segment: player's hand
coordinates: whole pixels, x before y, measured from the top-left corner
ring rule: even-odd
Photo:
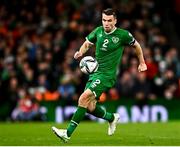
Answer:
[[[81,52],[77,51],[74,55],[74,58],[77,59],[83,55]]]
[[[140,63],[138,67],[138,71],[140,72],[148,70],[147,69],[147,65],[144,63]]]

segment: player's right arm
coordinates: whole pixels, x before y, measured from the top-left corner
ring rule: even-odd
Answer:
[[[84,55],[93,44],[87,40],[82,44],[82,45],[79,50],[80,51],[78,51],[74,54],[74,58],[77,59],[82,56],[83,56],[83,53]]]
[[[78,51],[74,54],[74,58],[77,59],[82,56],[83,56],[84,52],[85,54],[89,48],[95,44],[97,38],[97,34],[98,30],[102,27],[98,27],[92,31],[86,38],[86,40],[82,45],[79,50],[80,51]]]

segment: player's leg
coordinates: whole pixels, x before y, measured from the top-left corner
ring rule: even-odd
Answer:
[[[113,113],[107,112],[105,108],[103,108],[100,106],[96,104],[95,103],[95,107],[93,102],[92,101],[88,108],[88,113],[99,118],[101,118],[107,120],[109,123],[108,131],[108,135],[113,135],[116,129],[116,126],[118,122],[119,118],[119,114],[117,113]]]
[[[114,119],[114,115],[112,113],[106,112],[106,109],[98,105],[97,102],[96,95],[95,97],[94,93],[90,99],[90,102],[87,108],[88,110],[87,112],[91,114],[92,115],[96,116],[96,117],[104,119],[110,122],[112,122]],[[96,92],[97,94],[97,89]]]
[[[107,112],[106,109],[97,104],[92,101],[91,101],[90,105],[88,107],[88,113],[99,118],[101,118],[107,120],[108,122],[112,122],[114,120],[114,116],[113,113]]]
[[[99,118],[101,118],[107,120],[109,122],[108,135],[110,135],[114,134],[115,130],[116,130],[116,126],[119,119],[119,114],[115,113],[116,114],[108,112],[107,113],[106,109],[100,106],[96,103],[98,98],[99,98],[102,93],[108,89],[111,85],[111,84],[108,85],[109,80],[106,81],[105,78],[99,77],[95,77],[90,84],[87,85],[86,88],[90,89],[94,95],[91,98],[91,102],[88,107],[88,113],[89,113]],[[96,100],[95,102],[92,100]],[[98,79],[98,83],[97,81]],[[107,84],[104,84],[105,83]]]
[[[90,98],[92,97],[93,93],[88,89],[86,90],[85,90],[83,94],[80,97],[78,101],[78,107],[71,120],[68,126],[67,131],[68,136],[72,136],[71,135],[77,126],[84,117],[86,112],[87,112],[87,108],[90,102]]]
[[[114,120],[114,116],[113,113],[107,112],[106,109],[97,104],[97,100],[94,94],[90,97],[90,101],[89,104],[87,108],[88,110],[87,112],[91,114],[92,115],[96,116],[96,117],[104,119],[108,121],[108,122],[112,122]],[[96,89],[96,92],[93,92],[99,94],[99,91],[98,93]]]
[[[91,101],[89,106],[88,107],[88,113],[97,117],[100,118],[107,120],[109,123],[108,131],[108,135],[113,135],[116,129],[116,125],[117,125],[119,118],[119,114],[117,113],[113,113],[115,114],[105,111],[107,110],[103,108],[95,103],[93,102],[95,101]]]
[[[52,127],[53,130],[57,136],[61,138],[64,142],[67,142],[70,138],[70,137],[80,122],[84,117],[86,112],[87,112],[87,108],[90,102],[90,97],[92,97],[93,93],[88,89],[84,91],[81,95],[78,101],[78,107],[71,120],[67,128],[67,130],[60,130],[54,127]]]
[[[111,113],[107,112],[105,108],[103,108],[96,103],[101,94],[109,88],[107,83],[110,81],[106,81],[104,77],[100,76],[94,76],[96,77],[92,77],[92,81],[87,84],[86,87],[86,88],[91,90],[93,94],[91,98],[91,102],[88,107],[89,113],[99,118],[102,118],[110,122],[112,122],[114,119],[114,115]],[[104,84],[105,83],[107,84]]]

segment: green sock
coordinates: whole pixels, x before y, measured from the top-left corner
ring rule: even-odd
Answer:
[[[87,112],[87,109],[79,106],[78,107],[71,120],[67,128],[67,136],[70,137],[76,128],[77,126],[84,117],[86,112]]]
[[[87,112],[99,118],[101,118],[106,120],[110,122],[112,122],[114,120],[114,116],[113,113],[106,112],[106,110],[100,106],[96,104],[96,107],[94,111],[92,112]]]

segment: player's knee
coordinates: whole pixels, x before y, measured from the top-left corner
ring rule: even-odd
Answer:
[[[89,99],[88,95],[85,93],[81,94],[81,95],[78,101],[78,106],[80,106],[86,108],[88,107]]]
[[[95,110],[96,106],[96,102],[95,101],[91,101],[87,108],[89,112],[93,112]]]

